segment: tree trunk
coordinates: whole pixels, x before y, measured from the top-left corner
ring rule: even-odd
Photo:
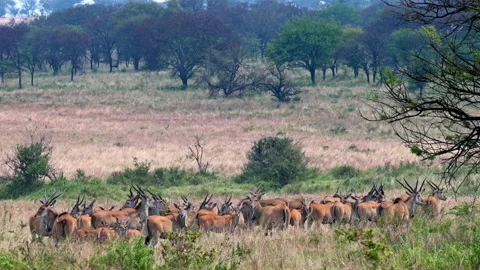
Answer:
[[[18,77],[19,89],[22,89],[22,74],[21,67],[19,67],[17,71],[18,73]]]
[[[326,72],[327,68],[326,67],[322,67],[322,78],[324,82],[326,79]]]
[[[71,75],[71,81],[73,81],[75,68],[75,66],[72,62]]]
[[[109,58],[108,56],[109,68],[109,72],[112,73],[113,71],[113,60],[111,56]]]
[[[370,76],[368,68],[363,68],[364,71],[367,78],[367,83],[370,83]]]
[[[354,78],[358,78],[359,72],[359,71],[358,67],[354,67],[353,69],[354,73]]]
[[[139,61],[140,63],[139,59],[134,58],[133,61],[134,68],[137,72],[139,69]]]
[[[34,86],[34,75],[35,69],[33,69],[35,68],[31,69],[30,74],[31,79],[30,77],[31,80],[31,86]]]
[[[179,75],[182,82],[182,87],[184,88],[188,88],[188,78],[185,74],[181,74]]]
[[[4,74],[6,74],[4,72],[0,72],[1,82],[1,84],[5,84]]]
[[[316,69],[314,68],[312,68],[308,71],[310,71],[310,75],[312,84],[315,85],[316,83]]]
[[[331,67],[332,74],[332,78],[335,78],[336,74],[336,67],[337,66],[333,65]]]

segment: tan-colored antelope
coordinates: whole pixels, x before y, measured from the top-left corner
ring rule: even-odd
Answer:
[[[427,182],[430,186],[432,190],[432,193],[424,200],[426,204],[425,206],[421,208],[422,213],[424,213],[430,217],[435,218],[439,217],[441,212],[440,209],[440,200],[445,201],[446,201],[446,197],[443,193],[443,188],[441,188],[434,183],[429,181],[427,181]]]
[[[341,198],[341,201],[333,203],[331,209],[332,223],[350,223],[352,218],[352,214],[357,207],[358,206],[358,202],[352,203],[347,201],[347,200],[352,194],[353,193],[348,193],[345,197]]]
[[[305,200],[291,200],[287,202],[290,210],[290,225],[291,225],[297,228],[301,227],[305,227],[304,226],[308,217],[309,212],[308,207],[305,203]]]
[[[203,231],[212,231],[221,232],[228,231],[232,232],[242,221],[243,217],[238,209],[232,209],[231,195],[230,198],[226,198],[222,206],[219,210],[218,215],[214,214],[197,215],[199,228]]]
[[[256,224],[261,226],[264,230],[266,236],[270,231],[270,235],[272,234],[273,230],[278,228],[283,229],[287,229],[290,222],[290,210],[286,204],[281,204],[273,206],[272,205],[262,206],[261,201],[257,199],[252,200],[252,204],[254,216],[254,220]]]
[[[94,228],[100,228],[104,224],[109,227],[113,227],[117,219],[130,221],[130,225],[132,229],[137,229],[142,231],[144,225],[148,217],[149,199],[140,187],[133,187],[138,193],[137,195],[140,201],[135,208],[125,208],[121,210],[116,211],[100,210],[95,211],[92,216],[92,224]]]
[[[339,186],[333,196],[329,195],[326,195],[320,202],[324,204],[334,202],[332,203],[339,202],[340,202],[342,198],[341,193],[339,190]]]
[[[47,199],[45,196],[45,199],[39,201],[43,204],[39,208],[36,213],[29,218],[29,226],[32,236],[49,236],[52,230],[54,222],[58,215],[55,211],[51,209],[55,204],[57,198],[61,196],[61,194],[57,194],[56,192]]]
[[[422,190],[425,180],[424,180],[421,185],[418,189],[418,179],[416,183],[415,188],[413,188],[404,180],[406,185],[402,184],[399,180],[395,180],[410,193],[409,198],[405,203],[398,197],[393,203],[393,204],[385,208],[381,204],[378,208],[378,213],[380,217],[385,217],[388,219],[393,219],[397,220],[402,221],[413,218],[415,215],[416,205],[424,205],[423,199],[420,192]]]
[[[331,208],[335,202],[319,203],[312,201],[309,206],[309,210],[308,227],[310,227],[314,224],[331,224],[333,220],[332,217],[331,212]]]
[[[70,213],[64,212],[58,215],[53,225],[52,232],[51,236],[55,243],[55,246],[58,247],[59,242],[73,235],[73,234],[77,228],[77,217],[80,212],[80,205],[85,202],[83,197],[80,201],[80,197],[78,197],[76,202]]]
[[[93,213],[93,207],[96,200],[94,199],[88,206],[86,206],[85,202],[83,206],[84,208],[82,211],[82,215],[79,216],[77,220],[77,228],[80,229],[84,228],[91,229],[93,228],[92,223],[91,217]]]
[[[129,229],[130,225],[129,226],[129,221],[122,221],[118,219],[117,220],[114,229],[115,231],[121,239],[127,239],[131,241],[141,236],[141,232],[139,230],[133,229]]]
[[[160,238],[164,238],[165,233],[174,231],[179,232],[185,229],[187,225],[187,212],[185,209],[181,209],[175,202],[174,205],[178,210],[178,215],[163,216],[159,216],[153,215],[148,217],[146,223],[147,235],[145,240],[145,244],[148,245],[151,243],[155,248]]]

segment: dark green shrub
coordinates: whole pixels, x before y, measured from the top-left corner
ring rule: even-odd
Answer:
[[[138,238],[133,244],[128,241],[113,242],[107,249],[106,255],[98,255],[90,260],[90,268],[93,269],[146,269],[144,270],[154,269],[155,263],[152,249],[144,245],[144,238]]]
[[[137,158],[134,158],[134,162],[133,167],[127,168],[123,171],[115,172],[107,179],[107,183],[116,184],[131,185],[129,184],[146,185],[164,187],[188,185],[196,185],[204,183],[216,178],[214,174],[206,172],[200,173],[191,172],[177,168],[159,168],[152,170],[149,162],[139,162]]]
[[[247,162],[243,169],[242,173],[236,179],[237,182],[250,183],[258,183],[263,182],[272,187],[278,188],[299,180],[304,180],[308,174],[307,161],[304,153],[299,145],[294,143],[292,139],[288,138],[272,137],[265,137],[254,143],[252,148],[247,154]]]
[[[13,176],[12,180],[18,184],[25,187],[32,187],[39,184],[45,177],[52,179],[52,175],[53,169],[50,163],[50,158],[52,147],[46,137],[36,138],[32,135],[28,144],[20,144],[15,147],[12,153],[8,154],[6,157],[5,163],[12,172]]]
[[[215,248],[208,251],[203,250],[198,241],[201,236],[201,232],[188,230],[183,234],[172,232],[167,234],[166,238],[170,241],[162,243],[162,249],[163,264],[159,265],[156,269],[201,269],[232,270],[239,269],[240,259],[246,255],[249,251],[238,244],[234,247],[230,255],[225,260],[218,260],[219,253]]]
[[[333,177],[339,179],[347,179],[352,178],[358,175],[358,170],[350,166],[340,166],[333,168],[330,172]]]

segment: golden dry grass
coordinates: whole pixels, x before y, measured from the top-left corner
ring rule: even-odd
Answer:
[[[212,170],[229,174],[238,173],[246,160],[245,155],[255,141],[263,136],[286,135],[301,143],[310,161],[310,166],[325,170],[341,165],[350,165],[360,169],[370,168],[387,164],[396,165],[402,162],[413,162],[417,161],[392,133],[388,125],[364,121],[357,111],[366,109],[359,98],[369,87],[321,87],[304,87],[300,102],[289,104],[279,104],[266,96],[257,96],[242,98],[209,98],[204,89],[178,90],[178,83],[163,73],[128,73],[89,73],[75,78],[75,82],[70,82],[67,76],[53,78],[49,76],[36,78],[36,87],[13,91],[15,80],[9,80],[6,87],[12,91],[0,91],[0,125],[2,129],[0,136],[0,152],[5,152],[24,139],[24,133],[27,128],[37,128],[39,132],[51,136],[55,148],[53,157],[54,165],[70,176],[78,169],[84,170],[87,174],[102,177],[132,164],[132,158],[151,161],[153,167],[167,167],[194,168],[195,164],[186,158],[187,146],[193,143],[193,135],[204,134],[206,159],[211,160]]]

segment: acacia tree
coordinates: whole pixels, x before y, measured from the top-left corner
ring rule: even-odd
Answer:
[[[3,47],[4,53],[7,57],[8,61],[11,65],[16,71],[18,76],[18,82],[19,88],[22,88],[22,73],[24,65],[25,60],[22,54],[22,48],[25,37],[29,30],[26,24],[19,24],[17,25],[4,25],[0,26],[0,33],[3,35],[0,35],[0,44],[2,44],[6,47]]]
[[[78,30],[73,29],[68,31],[63,32],[61,36],[61,40],[62,48],[64,59],[70,61],[71,65],[71,81],[73,81],[74,75],[76,70],[80,68],[81,59],[84,58],[90,41],[88,36],[84,31]]]
[[[36,70],[42,63],[44,59],[43,56],[43,48],[41,43],[41,40],[37,39],[37,35],[34,34],[34,30],[30,30],[26,36],[22,44],[21,50],[21,54],[24,63],[24,67],[29,71],[30,75],[30,85],[33,86],[34,84],[34,75]]]
[[[201,80],[208,85],[211,96],[214,96],[221,92],[226,96],[239,95],[243,94],[248,90],[253,89],[258,86],[258,83],[262,81],[264,76],[255,66],[247,63],[248,55],[245,48],[241,47],[232,47],[225,51],[219,52],[214,51],[208,54],[204,65],[205,71],[202,75]]]
[[[326,63],[330,63],[335,51],[336,47],[341,40],[342,30],[336,23],[311,19],[307,17],[303,17],[285,25],[280,33],[279,37],[271,42],[268,46],[268,55],[275,63],[290,63],[291,66],[304,68],[309,71],[312,84],[316,84],[316,71],[319,66]]]
[[[169,14],[165,16],[146,21],[140,31],[146,34],[141,35],[142,42],[154,56],[158,55],[157,61],[164,62],[171,70],[171,76],[177,76],[181,79],[183,87],[188,87],[188,80],[191,79],[204,62],[207,52],[226,49],[230,45],[236,43],[236,38],[224,23],[206,14],[202,13],[179,12]]]
[[[480,31],[478,20],[480,12],[476,3],[470,1],[432,0],[401,0],[392,5],[403,19],[429,25],[423,27],[422,34],[426,46],[433,52],[435,57],[425,56],[421,51],[411,54],[421,65],[423,73],[402,72],[402,76],[394,76],[390,73],[385,83],[386,91],[378,98],[372,99],[373,116],[367,119],[392,123],[396,133],[411,150],[415,154],[425,159],[439,158],[446,166],[443,177],[449,185],[456,188],[462,185],[470,174],[478,171],[480,163],[480,93],[480,52],[477,41]],[[425,81],[427,85],[422,96],[409,91],[404,78],[411,78]],[[453,182],[461,167],[466,167],[468,172],[461,182]]]

